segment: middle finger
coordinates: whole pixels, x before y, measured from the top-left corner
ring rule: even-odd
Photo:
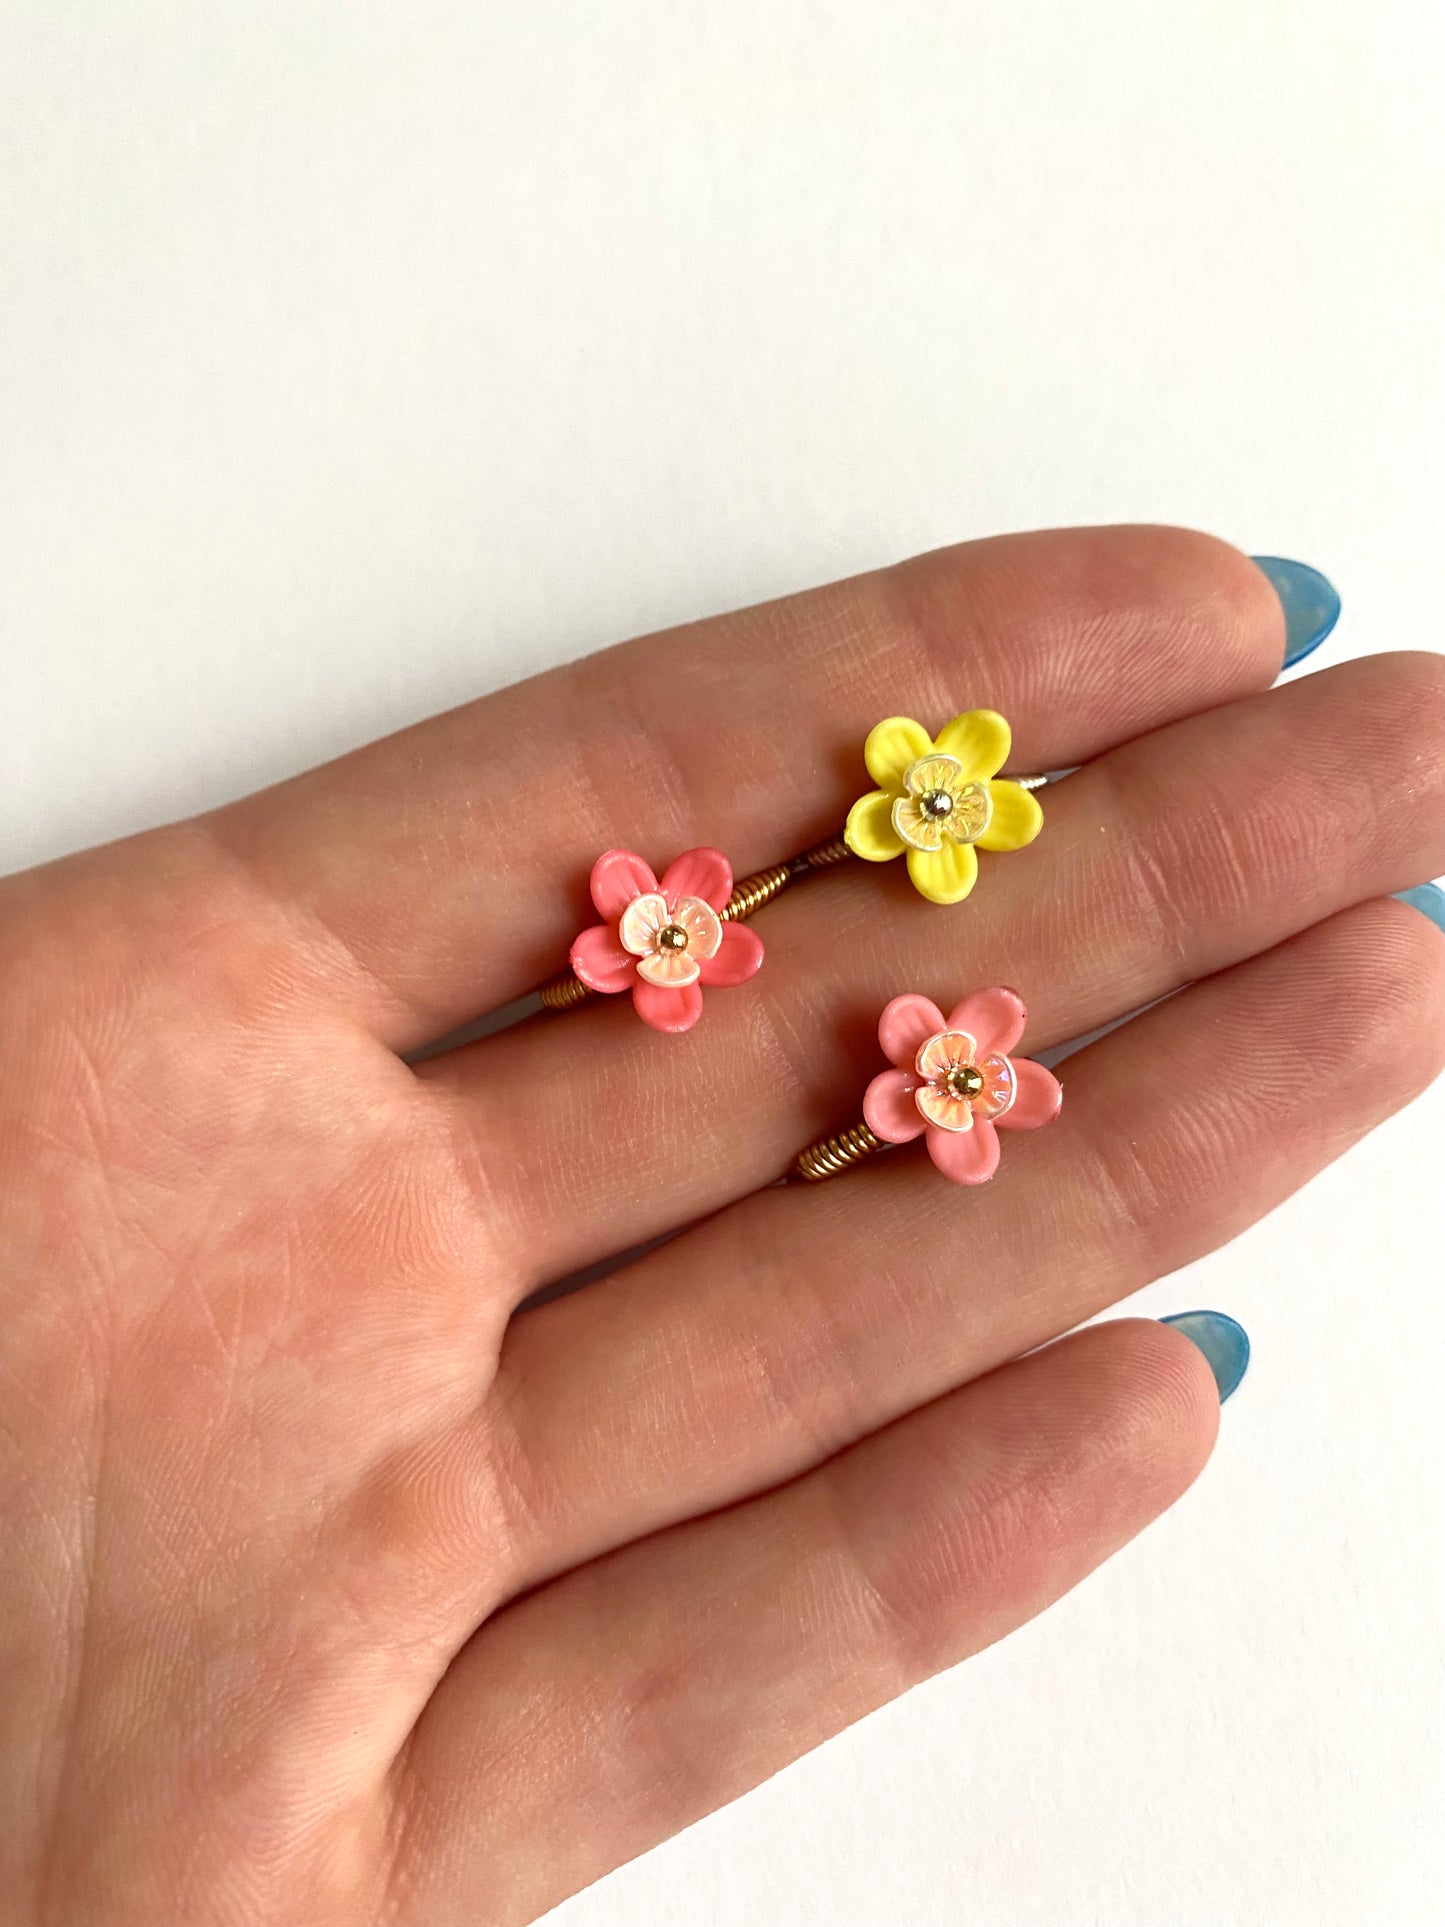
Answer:
[[[920,990],[946,1007],[982,983],[1013,982],[1029,1001],[1029,1051],[1085,1032],[1288,937],[1345,907],[1407,886],[1445,867],[1445,658],[1406,654],[1361,660],[1156,731],[1100,758],[1048,793],[1046,831],[1032,848],[991,865],[969,907],[950,913],[915,897],[899,867],[851,866],[808,882],[760,913],[768,965],[744,992],[712,1000],[698,1029],[678,1038],[643,1032],[621,998],[544,1019],[430,1061],[421,1072],[454,1108],[464,1153],[484,1187],[523,1293],[572,1269],[693,1220],[774,1179],[804,1142],[852,1121],[866,1077],[877,1067],[876,1015],[899,990]]]

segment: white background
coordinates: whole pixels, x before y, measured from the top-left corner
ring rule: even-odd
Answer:
[[[0,39],[0,869],[209,804],[535,668],[637,630],[805,585],[972,533],[1076,520],[1177,519],[1325,567],[1347,603],[1330,655],[1439,642],[1445,419],[1445,140],[1438,5],[1404,0],[1024,1],[563,2],[7,0]],[[1203,1481],[1173,1514],[1040,1624],[891,1709],[563,1910],[566,1927],[982,1922],[983,1927],[1422,1922],[1441,1918],[1440,1387],[1445,1091],[1436,1091],[1227,1252],[1143,1296],[1150,1311],[1214,1302],[1248,1323],[1256,1360]]]

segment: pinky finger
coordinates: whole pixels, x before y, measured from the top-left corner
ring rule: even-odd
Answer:
[[[1215,1438],[1219,1396],[1202,1352],[1166,1327],[1132,1319],[1092,1328],[983,1377],[888,1427],[778,1491],[633,1544],[564,1576],[505,1609],[475,1636],[441,1684],[398,1767],[397,1912],[413,1927],[470,1918],[521,1923],[759,1782],[869,1711],[1006,1634],[1053,1602],[1175,1500],[1203,1466]]]

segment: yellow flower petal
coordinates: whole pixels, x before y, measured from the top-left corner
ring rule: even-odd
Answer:
[[[1007,761],[1011,746],[1011,730],[1005,719],[995,711],[980,709],[959,714],[943,727],[934,746],[938,751],[956,757],[962,768],[963,780],[982,781],[994,777]]]
[[[846,843],[855,855],[866,860],[877,862],[895,858],[903,852],[904,843],[892,824],[892,798],[881,789],[861,797],[850,810],[844,833]]]
[[[867,737],[864,748],[864,759],[871,778],[880,788],[897,793],[903,790],[907,770],[918,759],[928,755],[933,747],[932,739],[919,723],[908,718],[894,717],[880,722]],[[997,764],[987,772],[991,776],[1001,764]]]
[[[973,845],[946,842],[940,850],[933,852],[909,849],[907,859],[910,877],[916,889],[929,900],[941,904],[960,902],[972,890],[977,874],[977,857]]]
[[[1017,850],[1032,842],[1042,828],[1043,812],[1033,793],[1010,781],[997,779],[989,782],[988,787],[993,807],[989,825],[978,839],[979,847],[996,852]]]

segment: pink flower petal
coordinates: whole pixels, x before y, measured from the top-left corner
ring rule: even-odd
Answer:
[[[678,988],[698,982],[700,972],[698,962],[685,952],[661,948],[637,959],[636,968],[639,979],[657,986]]]
[[[1018,993],[1009,988],[1000,986],[972,992],[957,1004],[948,1017],[948,1029],[965,1029],[975,1037],[980,1056],[1010,1053],[1023,1035],[1026,1022],[1026,1008]]]
[[[655,949],[657,933],[670,921],[666,905],[661,893],[655,891],[636,898],[625,907],[618,923],[618,935],[623,947],[636,956],[645,957]]]
[[[660,888],[671,905],[681,896],[698,896],[715,911],[721,911],[733,890],[733,877],[731,867],[726,857],[714,847],[700,847],[682,853],[666,870]]]
[[[696,896],[685,896],[671,900],[670,921],[682,929],[688,938],[688,954],[700,963],[715,955],[720,945],[723,925],[717,914],[707,902]]]
[[[977,1118],[971,1132],[952,1133],[930,1125],[927,1131],[927,1148],[936,1167],[952,1181],[965,1184],[982,1184],[993,1176],[999,1161],[999,1141],[994,1124],[985,1118]]]
[[[876,1075],[865,1091],[863,1107],[865,1121],[876,1136],[885,1142],[899,1144],[911,1141],[922,1133],[926,1125],[915,1101],[916,1084],[911,1074],[899,1067]]]
[[[582,931],[571,945],[570,962],[574,975],[593,990],[606,994],[621,992],[633,984],[636,959],[621,944],[612,928],[606,925],[596,925]]]
[[[1001,1128],[1022,1129],[1038,1128],[1058,1115],[1062,1101],[1062,1090],[1059,1082],[1047,1068],[1031,1060],[1015,1058],[1012,1063],[1018,1093],[1011,1108],[996,1121]]]
[[[635,853],[622,849],[612,849],[603,853],[594,864],[590,880],[592,900],[599,915],[606,922],[617,922],[629,904],[638,897],[658,890],[657,878],[649,865]]]
[[[648,1026],[660,1032],[675,1033],[690,1029],[702,1013],[703,1000],[701,987],[695,983],[679,988],[664,988],[640,980],[633,987],[633,1001],[637,1013]]]
[[[896,1067],[911,1070],[919,1048],[931,1036],[945,1029],[942,1013],[928,998],[909,992],[892,1000],[884,1009],[879,1020],[879,1040],[885,1054]]]
[[[700,963],[700,981],[707,986],[734,986],[749,980],[761,967],[764,957],[764,946],[757,934],[745,925],[728,923],[722,925],[720,945],[715,955]]]
[[[944,1077],[954,1066],[967,1066],[974,1062],[976,1054],[976,1041],[969,1033],[950,1029],[929,1038],[919,1050],[914,1067],[920,1078],[930,1080]]]

